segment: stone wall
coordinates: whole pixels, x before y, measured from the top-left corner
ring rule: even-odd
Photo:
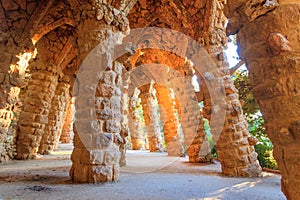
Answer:
[[[225,101],[226,118],[221,135],[213,135],[216,142],[216,148],[222,167],[222,172],[227,175],[234,176],[256,177],[261,175],[261,168],[258,162],[256,153],[254,150],[254,146],[257,142],[250,137],[247,127],[247,123],[244,116],[238,96],[236,88],[234,87],[232,78],[229,70],[228,65],[224,51],[224,46],[227,42],[225,26],[226,18],[223,13],[224,1],[213,1],[212,18],[212,22],[210,25],[209,31],[212,39],[208,41],[207,51],[218,67],[218,71],[214,72],[218,78],[222,81],[222,85],[224,88],[226,97]],[[214,127],[210,127],[213,134],[214,134]],[[219,31],[212,31],[216,29]]]
[[[128,146],[129,124],[129,106],[128,87],[130,77],[126,78],[123,76],[122,96],[121,99],[121,112],[122,116],[121,121],[121,130],[120,135],[122,139],[120,146],[120,154],[121,152],[120,158],[120,162],[119,162],[121,167],[126,165],[126,151]],[[123,74],[126,72],[125,67],[123,67]]]

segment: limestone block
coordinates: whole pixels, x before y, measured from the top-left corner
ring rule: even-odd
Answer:
[[[101,110],[102,109],[97,109],[96,112],[100,119],[102,120],[106,120],[111,119],[113,118],[113,114],[114,114],[112,110],[111,109],[107,109]]]
[[[26,121],[35,121],[35,119],[37,116],[38,115],[28,112],[23,112],[20,114],[20,118],[26,119]]]
[[[78,139],[77,141],[76,139],[76,145],[80,146],[84,146],[86,148],[95,148],[93,147],[97,148],[98,146],[95,145],[96,142],[96,145],[98,141],[97,138],[94,140],[92,135],[88,133],[82,133]],[[82,142],[80,141],[81,139],[82,141]],[[75,143],[75,138],[74,141]]]
[[[98,95],[104,97],[111,97],[114,93],[114,87],[110,85],[105,84],[101,84],[97,89]]]
[[[257,139],[254,137],[248,137],[248,139],[249,145],[254,146],[258,143],[258,139]]]
[[[102,76],[101,81],[105,84],[113,86],[115,85],[117,74],[113,71],[105,71]]]
[[[113,167],[109,166],[90,166],[90,172],[92,180],[89,181],[93,183],[106,182],[112,181],[114,180],[113,171]]]
[[[73,142],[75,147],[80,148],[88,148],[92,147],[92,136],[89,134],[81,134],[80,137],[77,133],[77,131],[75,127],[74,129],[74,137]],[[87,144],[91,144],[90,146],[86,146]],[[84,141],[85,145],[84,145],[82,141]]]
[[[79,130],[89,132],[91,133],[94,129],[93,127],[95,127],[95,123],[93,126],[92,123],[92,118],[88,119],[83,119],[76,121],[76,125],[78,129]]]
[[[106,132],[115,133],[120,133],[121,129],[121,126],[120,121],[114,120],[107,120],[106,123],[106,127],[105,125],[106,129]]]
[[[119,111],[121,108],[121,101],[119,97],[112,97],[110,100],[110,102],[111,110],[115,111]]]
[[[105,152],[104,161],[104,165],[108,166],[117,165],[119,162],[120,157],[120,153],[119,150],[108,150]]]
[[[35,120],[33,121],[35,121],[42,124],[47,124],[48,122],[48,116],[46,115],[36,115]]]
[[[97,149],[105,148],[110,146],[113,141],[113,139],[108,133],[107,135],[103,133],[99,134],[97,134],[94,139],[93,143],[93,147]]]
[[[249,156],[249,161],[250,163],[254,163],[257,162],[257,153],[256,152],[252,152]]]
[[[22,132],[24,135],[24,133],[33,135],[35,132],[35,128],[27,126],[21,126],[23,125],[19,126],[20,132]]]
[[[90,163],[96,165],[100,165],[104,164],[104,156],[106,152],[103,150],[91,150],[90,153],[90,159],[91,157]]]
[[[114,64],[113,69],[115,73],[116,71],[117,75],[122,75],[123,67],[123,65],[122,64],[118,62],[114,62]]]
[[[91,107],[89,107],[91,108],[87,107],[84,109],[77,109],[76,112],[76,116],[80,116],[80,118],[85,119],[91,119],[96,118],[95,111],[96,110]]]
[[[232,140],[235,141],[237,141],[243,138],[243,135],[241,131],[239,131],[236,129],[237,132],[234,132],[232,136]]]
[[[78,163],[73,163],[71,174],[72,173],[73,182],[74,181],[76,183],[85,183],[89,182],[89,175],[90,167],[87,165],[82,164]]]

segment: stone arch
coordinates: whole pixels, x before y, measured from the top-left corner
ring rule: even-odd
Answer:
[[[51,32],[36,43],[36,48],[38,52],[37,57],[31,64],[29,68],[30,69],[31,79],[29,82],[24,101],[24,108],[20,115],[20,126],[17,140],[18,152],[17,158],[22,159],[26,159],[35,157],[37,152],[43,154],[51,152],[54,147],[54,139],[58,133],[55,129],[60,129],[57,123],[62,120],[63,116],[58,117],[60,114],[63,115],[65,107],[66,107],[65,102],[66,98],[69,98],[69,78],[63,73],[63,69],[73,60],[76,55],[76,52],[70,42],[69,38],[72,33],[70,30],[64,30],[58,29]],[[31,122],[28,121],[28,115],[37,117],[35,118],[31,118]],[[48,87],[48,90],[43,90],[40,86]]]
[[[11,74],[3,75],[6,76],[11,77],[11,83],[15,86],[14,93],[7,91],[0,91],[4,94],[14,94],[10,98],[11,100],[13,96],[18,96],[20,90],[25,79],[25,71],[29,69],[33,70],[32,77],[42,80],[45,80],[45,76],[49,75],[46,68],[42,62],[49,62],[43,59],[47,58],[46,54],[38,53],[36,49],[41,49],[40,45],[37,44],[42,37],[54,30],[60,27],[64,26],[65,22],[60,24],[61,20],[55,21],[63,15],[64,15],[69,8],[63,1],[58,2],[53,0],[49,1],[31,2],[19,2],[21,1],[7,3],[6,0],[0,7],[0,12],[3,30],[1,34],[6,35],[7,39],[15,42],[6,43],[12,50],[12,57],[16,57],[13,62],[7,64],[14,67]],[[24,158],[35,157],[34,152],[31,156],[31,150],[22,147],[26,146],[34,146],[35,152],[38,145],[38,140],[34,142],[33,139],[39,138],[41,133],[38,123],[34,125],[34,121],[30,127],[24,118],[29,112],[23,111],[19,117],[20,101],[19,102],[15,107],[17,117],[22,119],[18,122],[20,125],[20,131],[23,133],[18,133],[18,150],[20,154],[16,156],[19,158]],[[73,54],[71,58],[72,60],[74,56],[74,49],[71,48],[72,46],[68,45],[61,56],[52,57],[52,64],[62,67],[69,63],[70,59],[69,54]],[[27,105],[25,105],[26,109],[34,109],[35,105],[34,105],[43,95],[38,98],[34,91],[35,85],[37,80],[32,80],[33,85],[29,86],[31,88],[27,90],[26,89],[27,97],[37,97],[36,102],[30,102],[25,99]],[[47,109],[45,111],[42,107],[36,106],[36,112],[30,119],[46,123]],[[54,87],[56,81],[50,76],[46,82],[49,81],[50,87]],[[43,78],[42,72],[40,77],[36,74],[38,69],[46,73]],[[44,34],[39,34],[40,36],[34,39],[34,36],[38,36],[39,30],[44,31]],[[29,62],[37,54],[39,54],[37,58],[29,64]],[[11,16],[16,13],[15,10],[18,10],[20,16]],[[31,133],[36,131],[36,136],[28,135],[26,133]],[[56,26],[45,27],[44,24],[51,24]],[[39,117],[35,114],[40,112],[45,112]],[[7,120],[7,124],[11,124],[11,117]],[[16,131],[17,127],[13,126],[11,131]],[[47,104],[48,101],[52,98],[50,98],[43,103]],[[12,112],[12,108],[8,108],[9,112]],[[32,117],[36,117],[40,119],[32,119]],[[1,134],[7,132],[3,130]],[[73,53],[68,52],[72,49]],[[20,155],[23,153],[27,155]],[[65,29],[69,27],[64,27]]]
[[[220,48],[216,53],[211,53],[211,55],[218,67],[218,71],[215,72],[218,78],[225,86],[225,95],[228,96],[225,102],[227,107],[226,124],[228,128],[224,128],[221,135],[217,134],[212,126],[212,131],[214,138],[218,142],[216,147],[222,164],[223,173],[227,175],[238,176],[260,176],[261,169],[256,158],[257,155],[254,150],[254,143],[247,129],[247,125],[240,106],[237,93],[227,67],[226,60]],[[153,63],[159,63],[167,65],[179,71],[187,80],[189,72],[189,67],[185,68],[185,59],[179,57],[175,54],[163,50],[153,49],[139,49],[137,53],[141,55],[137,57],[133,55],[134,61],[136,63],[130,63],[135,67],[146,64]],[[186,137],[187,143],[194,145],[188,151],[192,162],[203,160],[200,155],[201,144],[203,143],[205,136],[203,129],[199,128],[201,131],[193,130],[199,134],[197,137]],[[209,104],[205,106],[208,118],[210,118],[210,113],[214,110],[210,102],[210,95],[208,90],[203,87],[205,95],[204,101]],[[178,86],[177,90],[184,91],[189,88],[182,88]],[[155,40],[147,40],[149,46],[149,42],[157,43]],[[143,42],[141,46],[146,45]],[[198,76],[201,75],[197,71]],[[190,110],[198,110],[194,108]],[[195,142],[194,138],[198,138]],[[197,117],[197,114],[192,115]],[[186,124],[182,123],[183,127]],[[206,155],[202,155],[204,158]]]
[[[220,67],[214,74],[221,74],[222,80],[225,85],[227,99],[228,117],[224,132],[232,138],[236,145],[244,145],[241,149],[231,149],[230,155],[243,155],[239,162],[244,163],[249,162],[247,166],[238,166],[238,170],[234,169],[237,165],[236,161],[232,162],[223,156],[227,175],[254,175],[260,169],[255,163],[255,157],[250,140],[246,139],[248,135],[244,121],[241,117],[240,106],[226,68],[222,67],[225,63],[222,46],[226,45],[224,10],[230,20],[226,34],[238,33],[238,40],[242,57],[245,61],[250,71],[250,77],[253,83],[255,96],[261,107],[269,134],[275,146],[275,155],[283,176],[282,182],[283,190],[289,199],[299,199],[299,169],[298,142],[298,124],[299,118],[298,107],[298,59],[299,45],[298,38],[299,28],[298,4],[293,0],[271,1],[228,1],[224,8],[225,1],[163,1],[153,4],[149,1],[111,1],[100,4],[95,1],[84,2],[76,0],[24,1],[1,1],[0,10],[1,45],[0,58],[1,65],[0,74],[0,97],[1,101],[0,110],[0,120],[1,144],[6,140],[12,147],[15,134],[14,113],[18,107],[18,98],[20,91],[24,86],[24,73],[33,57],[35,47],[58,28],[75,27],[79,39],[74,43],[79,52],[78,60],[74,58],[79,65],[95,46],[95,42],[104,42],[109,36],[109,31],[98,31],[108,27],[114,35],[117,31],[125,32],[128,26],[128,22],[125,16],[130,12],[128,17],[131,28],[152,26],[165,27],[184,32],[202,45],[216,61]],[[72,159],[74,163],[71,173],[73,180],[80,182],[92,182],[116,180],[118,176],[118,166],[115,161],[103,166],[101,161],[107,153],[107,158],[114,158],[110,153],[99,151],[95,153],[87,152],[77,135],[75,139],[75,147]],[[23,142],[28,146],[33,145],[35,149],[40,144],[34,144],[32,134],[20,134],[18,138],[27,137]],[[14,156],[15,151],[6,147],[2,147],[1,161]],[[46,80],[47,70],[41,70],[41,74],[32,74],[37,78],[31,86],[38,84],[39,80]],[[45,65],[41,54],[31,63],[33,69]],[[61,10],[63,14],[50,20],[48,14],[55,10]],[[24,133],[41,126],[30,121]],[[53,85],[57,84],[50,72],[50,77],[44,84]],[[31,151],[19,157],[26,158],[34,156]],[[67,66],[73,58],[60,59]],[[23,121],[26,116],[25,111],[19,122],[24,130]],[[228,141],[220,136],[219,141],[224,144]],[[113,45],[104,46],[110,53]],[[83,155],[87,155],[91,159],[84,162]],[[34,95],[32,86],[27,97]],[[83,13],[82,17],[76,14],[76,9]],[[43,117],[39,117],[39,122],[44,121]],[[32,37],[40,40],[32,42]],[[239,134],[233,134],[238,128]],[[36,116],[27,115],[29,119]],[[222,143],[219,148],[224,150]],[[257,29],[262,33],[257,35]],[[126,136],[126,127],[123,132]],[[57,11],[51,14],[59,14]],[[285,24],[281,26],[283,20]],[[114,68],[110,70],[116,72]],[[91,167],[92,163],[96,165]]]

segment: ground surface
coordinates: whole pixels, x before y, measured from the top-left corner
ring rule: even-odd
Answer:
[[[280,175],[265,172],[263,178],[231,178],[220,176],[220,166],[218,163],[209,165],[189,164],[186,158],[180,158],[168,157],[163,153],[151,153],[139,151],[133,152],[128,152],[128,166],[122,169],[120,179],[117,183],[94,184],[73,184],[69,179],[68,173],[71,165],[70,157],[71,149],[71,145],[61,145],[59,151],[52,155],[42,157],[40,160],[24,161],[14,161],[0,166],[0,199],[65,199],[63,200],[76,199],[139,200],[155,199],[164,200],[186,200],[205,199],[209,200],[216,199],[241,200],[261,200],[266,199],[275,200],[286,199],[280,190]]]

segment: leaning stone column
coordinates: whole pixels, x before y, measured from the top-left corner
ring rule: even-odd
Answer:
[[[254,146],[257,142],[256,138],[251,137],[248,130],[248,125],[243,112],[238,96],[238,92],[234,85],[233,80],[230,74],[227,66],[221,61],[216,61],[220,66],[224,65],[224,69],[220,69],[223,71],[227,71],[227,74],[223,74],[223,81],[225,87],[226,99],[226,116],[223,131],[216,142],[216,148],[220,162],[222,166],[222,173],[229,176],[250,177],[257,177],[261,175],[261,168],[257,159],[257,154],[255,151]],[[212,128],[212,132],[214,132],[213,127]]]
[[[68,104],[69,100],[69,92],[70,84],[62,81],[57,83],[58,84],[56,88],[54,97],[52,99],[50,111],[48,117],[48,122],[44,130],[44,132],[38,152],[41,154],[50,154],[57,147],[58,143],[58,141],[60,137],[65,116],[66,116],[66,108]]]
[[[79,88],[77,92],[76,100],[75,104],[76,108],[76,120],[74,130],[74,149],[71,157],[72,165],[70,172],[70,176],[74,182],[87,183],[92,183],[113,181],[117,181],[119,176],[119,163],[120,155],[119,146],[122,139],[120,135],[121,127],[121,100],[122,78],[122,64],[111,61],[111,56],[115,45],[121,41],[123,34],[128,28],[128,22],[124,13],[114,8],[106,3],[102,4],[97,1],[80,1],[81,6],[79,6],[78,10],[80,21],[77,27],[79,52],[79,64],[83,63],[86,68],[80,68],[78,74]],[[97,45],[102,48],[97,48],[97,52],[93,52],[94,58],[86,60],[87,56]],[[104,65],[105,69],[97,70],[100,64]],[[99,83],[91,83],[91,82],[100,78]],[[96,88],[96,94],[94,93]]]
[[[139,109],[141,105],[140,104],[140,100],[138,97],[139,90],[136,88],[134,93],[133,96],[134,97],[130,97],[129,104],[129,127],[131,142],[132,147],[130,148],[133,150],[145,150],[146,148],[146,137],[143,130],[142,121],[139,115]]]
[[[74,107],[74,98],[70,98],[68,105],[67,111],[66,112],[66,116],[64,122],[63,128],[62,129],[62,133],[60,138],[60,142],[65,143],[70,143],[71,139],[72,139],[73,131],[74,116],[75,112]]]
[[[20,113],[19,122],[19,131],[17,145],[17,159],[30,159],[35,157],[39,147],[44,131],[45,126],[48,122],[48,115],[50,108],[52,99],[55,93],[57,83],[58,75],[53,72],[44,70],[35,70],[31,76],[31,80],[28,85],[28,88],[24,102],[24,110]],[[46,64],[41,62],[36,61],[30,65],[35,65],[37,69],[45,68]]]
[[[208,96],[204,96],[204,90],[207,90],[207,88],[204,84],[206,83],[203,80],[201,75],[196,71],[195,72],[196,76],[197,76],[199,88],[201,90],[198,92],[196,92],[196,96],[198,103],[203,102],[204,107],[200,110],[200,116],[199,125],[197,131],[197,135],[195,138],[195,143],[198,143],[200,147],[199,155],[200,156],[195,158],[199,159],[199,163],[204,163],[211,162],[212,158],[211,149],[212,148],[210,143],[209,142],[207,137],[204,123],[207,116],[205,118],[205,108],[209,108],[207,109],[210,110],[212,109],[207,106],[207,100],[211,101],[206,97]],[[209,97],[209,95],[208,91],[205,92],[207,93]]]
[[[195,97],[195,90],[192,84],[192,78],[194,74],[194,70],[193,65],[190,61],[186,60],[181,67],[182,75],[177,74],[173,77],[170,77],[169,80],[175,86],[174,90],[180,92],[175,93],[178,100],[177,104],[180,109],[180,121],[182,128],[187,153],[189,157],[189,162],[193,162],[193,163],[201,161],[200,152],[201,147],[203,142],[205,138],[205,131],[201,132],[202,129],[201,124],[203,125],[202,121],[202,117],[200,115],[200,108],[197,100]]]
[[[142,86],[139,88],[141,92],[139,96],[141,99],[141,103],[143,108],[143,112],[145,123],[149,145],[149,148],[150,152],[161,151],[163,151],[163,145],[161,135],[159,120],[157,105],[156,91],[155,90],[152,83],[147,85]]]
[[[245,60],[247,65],[255,99],[259,103],[265,122],[266,131],[274,146],[274,156],[278,164],[282,177],[282,190],[285,194],[287,199],[294,200],[300,199],[300,106],[300,42],[299,38],[300,32],[300,6],[299,2],[290,0],[280,0],[279,5],[274,11],[274,6],[278,5],[275,1],[268,1],[262,7],[258,7],[255,11],[255,15],[250,22],[245,23],[238,33],[238,43],[241,57]],[[270,11],[266,15],[263,11]],[[254,17],[261,16],[258,18]]]
[[[201,75],[207,80],[207,87],[209,87],[209,80],[214,79],[218,84],[211,88],[210,86],[210,91],[213,91],[225,97],[220,99],[214,97],[205,99],[205,106],[209,106],[205,111],[205,117],[217,123],[211,125],[211,133],[213,134],[220,162],[222,166],[222,173],[229,176],[255,177],[261,175],[261,168],[259,165],[256,152],[254,150],[255,140],[251,138],[247,129],[247,123],[243,115],[236,88],[234,86],[224,51],[224,46],[226,45],[227,41],[225,25],[227,20],[223,12],[224,5],[225,1],[211,1],[212,5],[210,10],[209,8],[207,12],[210,19],[208,25],[205,35],[209,36],[202,39],[203,45],[210,56],[212,61],[216,64],[214,69]],[[225,117],[221,115],[216,115],[220,109],[225,110]],[[209,95],[209,90],[204,90],[203,94],[205,98]],[[235,5],[238,4],[235,0]]]
[[[160,106],[160,111],[163,124],[164,136],[165,141],[167,145],[167,151],[169,156],[180,156],[184,155],[183,143],[179,132],[179,125],[178,127],[179,122],[177,117],[177,113],[175,107],[175,99],[173,94],[172,96],[171,90],[168,88],[155,84],[155,88],[157,92],[157,96],[158,102],[161,107]]]

